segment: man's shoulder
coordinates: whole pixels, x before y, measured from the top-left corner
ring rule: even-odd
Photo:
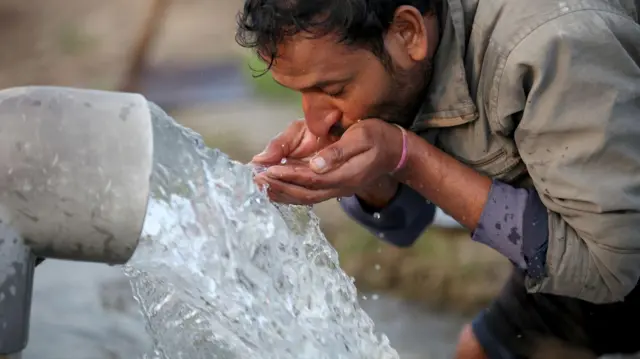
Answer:
[[[637,22],[640,4],[640,0],[620,0],[614,1],[604,0],[484,0],[478,2],[473,24],[474,31],[482,32],[484,36],[490,40],[493,50],[505,54],[511,51],[523,40],[539,28],[551,23],[561,22],[567,15],[579,12],[583,14],[585,18],[599,16],[605,12],[617,16],[626,17]]]

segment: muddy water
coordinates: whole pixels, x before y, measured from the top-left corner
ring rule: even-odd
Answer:
[[[144,330],[144,325],[133,300],[128,282],[119,269],[102,265],[49,260],[37,268],[32,312],[30,344],[21,359],[136,359],[149,348],[151,343]],[[427,359],[450,358],[457,333],[463,321],[453,316],[430,313],[415,305],[389,298],[367,295],[361,304],[381,329],[388,335],[392,345],[397,349],[403,359]]]

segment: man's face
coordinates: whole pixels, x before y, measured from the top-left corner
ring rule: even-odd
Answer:
[[[314,135],[321,137],[336,133],[336,129],[345,129],[359,120],[370,118],[377,118],[394,123],[409,124],[417,109],[424,88],[428,81],[430,68],[428,59],[418,62],[406,61],[406,54],[399,53],[403,47],[387,46],[392,69],[385,67],[379,58],[369,51],[340,43],[331,35],[315,38],[299,34],[285,41],[279,48],[279,55],[276,59],[271,70],[274,80],[286,87],[302,93],[302,105],[307,126]]]

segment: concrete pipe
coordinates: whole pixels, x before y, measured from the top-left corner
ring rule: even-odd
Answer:
[[[53,87],[23,87],[0,91],[0,357],[19,353],[26,347],[35,257],[42,257],[113,264],[124,264],[132,255],[137,245],[145,217],[153,158],[153,136],[150,110],[146,98],[135,94]]]

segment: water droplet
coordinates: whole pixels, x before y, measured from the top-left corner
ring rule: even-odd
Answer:
[[[373,218],[377,220],[379,220],[381,217],[380,213],[376,212],[373,214]]]
[[[385,237],[384,233],[379,233],[378,236],[380,239],[384,239]]]
[[[27,182],[26,181],[23,185],[22,191],[24,192],[28,192],[32,190],[33,188],[31,184],[32,183]]]
[[[371,299],[375,301],[379,300],[379,295],[377,294],[373,294]]]
[[[282,158],[280,162],[281,165],[286,165],[287,163],[287,158]]]
[[[337,200],[339,202],[343,201],[342,200],[342,197],[338,197]]]
[[[375,264],[374,267],[375,270],[378,271],[382,268],[381,267],[379,264]]]

